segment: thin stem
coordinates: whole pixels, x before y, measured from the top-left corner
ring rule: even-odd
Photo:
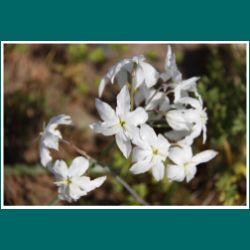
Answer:
[[[140,204],[145,205],[149,205],[149,203],[147,203],[144,199],[140,197],[138,193],[134,191],[126,181],[122,178],[112,169],[110,168],[112,167],[107,166],[105,167],[107,171],[109,171],[114,178],[130,193]]]
[[[59,201],[58,196],[54,197],[48,204],[49,205],[56,205],[60,200]]]
[[[135,110],[134,109],[134,99],[135,89],[133,85],[134,85],[136,75],[136,71],[137,65],[134,63],[133,69],[131,75],[132,78],[130,86],[130,91],[131,107],[131,111]]]
[[[134,89],[132,83],[130,87],[131,88],[130,91],[131,107],[131,111],[135,110],[134,109]]]
[[[116,171],[110,166],[104,166],[104,165],[99,163],[102,157],[106,155],[114,145],[115,144],[114,141],[110,144],[108,146],[101,154],[97,159],[97,160],[88,155],[85,151],[77,147],[77,146],[70,142],[64,139],[61,139],[61,141],[68,145],[72,146],[76,152],[82,155],[92,162],[92,164],[97,164],[101,166],[109,172],[117,181],[118,182],[133,196],[140,204],[145,205],[149,205],[144,199],[140,197],[138,193],[134,191],[126,181],[116,173]]]

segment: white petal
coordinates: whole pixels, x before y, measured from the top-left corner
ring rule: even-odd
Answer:
[[[188,96],[187,93],[190,92],[194,92],[197,97],[199,97],[199,95],[196,88],[196,81],[200,78],[196,77],[192,77],[184,81],[182,81],[178,83],[174,86],[174,95],[175,97],[174,102],[180,101],[178,100],[186,95]]]
[[[66,163],[64,162],[66,161],[61,160],[57,160],[54,165],[52,171],[53,169],[53,173],[57,176],[55,177],[60,180],[65,179],[68,177],[68,168]]]
[[[168,46],[168,49],[166,57],[165,65],[165,69],[166,73],[164,77],[166,79],[164,79],[165,81],[169,79],[169,78],[173,78],[174,81],[179,82],[181,80],[182,76],[180,72],[177,67],[174,53],[172,53],[172,50],[170,46]]]
[[[181,84],[183,90],[191,91],[195,91],[196,89],[196,82],[201,78],[199,77],[192,77],[190,78],[185,80],[180,83],[180,86]]]
[[[44,145],[49,148],[53,149],[58,150],[59,146],[59,140],[58,136],[55,135],[49,132],[44,132],[44,134],[42,136],[41,140],[42,140]]]
[[[207,137],[207,128],[205,123],[202,127],[203,133],[203,144],[205,144]]]
[[[58,188],[58,198],[61,200],[65,200],[69,202],[72,202],[72,197],[71,199],[70,194],[69,187],[64,185],[60,185]]]
[[[79,177],[74,180],[77,185],[82,189],[87,192],[89,192],[101,186],[106,179],[106,176],[100,177],[93,180],[90,180],[90,178],[85,176],[81,176],[83,177]]]
[[[122,69],[129,61],[126,59],[124,59],[119,62],[111,67],[108,72],[105,76],[101,81],[99,85],[98,92],[99,97],[101,97],[106,86],[110,81],[113,85],[115,77],[118,76],[118,75]]]
[[[145,109],[148,110],[152,110],[158,106],[160,104],[162,96],[162,92],[155,93],[158,92],[154,89],[150,91],[147,97],[146,101],[146,105]]]
[[[189,105],[193,107],[198,110],[202,110],[202,107],[200,102],[198,102],[200,101],[196,99],[191,97],[184,97],[182,98],[181,98],[177,101],[180,103],[187,105]]]
[[[170,108],[170,101],[168,97],[166,96],[165,96],[161,99],[160,106],[160,111],[165,112],[169,110]]]
[[[116,77],[118,83],[120,88],[121,88],[128,83],[128,73],[126,69],[121,69],[118,73]]]
[[[170,181],[178,181],[180,182],[184,180],[185,176],[184,168],[183,167],[178,165],[174,165],[170,164],[171,165],[168,165],[166,172],[167,176]]]
[[[75,201],[79,199],[82,196],[86,195],[88,193],[84,190],[80,189],[81,188],[77,185],[73,183],[71,183],[69,187],[69,194],[71,198]]]
[[[150,161],[148,160],[141,161],[143,160],[140,161],[132,165],[131,169],[130,167],[130,172],[132,172],[134,174],[139,174],[147,172],[151,167],[153,165],[150,165]]]
[[[118,73],[124,68],[128,69],[128,65],[132,64],[130,59],[124,59],[120,61],[112,67],[108,73],[109,74],[107,74],[110,79],[111,83],[114,83],[114,80]]]
[[[212,150],[206,150],[202,152],[197,154],[193,157],[191,161],[197,165],[201,163],[204,163],[209,161],[215,157],[218,153],[216,151]]]
[[[106,122],[101,123],[99,122],[93,124],[92,125],[91,123],[90,128],[94,130],[95,133],[100,133],[106,136],[110,136],[116,134],[118,132],[120,128],[117,126],[118,122],[117,123],[117,124],[110,123]]]
[[[96,108],[99,114],[103,121],[110,121],[116,119],[116,115],[113,109],[106,103],[101,101],[100,99],[96,98]]]
[[[50,162],[51,164],[52,158],[50,154],[50,152],[47,147],[44,147],[46,146],[42,143],[40,143],[39,152],[40,150],[40,156],[41,164],[45,167],[47,167]]]
[[[143,84],[144,80],[144,72],[142,68],[141,69],[140,65],[137,65],[135,71],[132,84],[134,89],[137,89],[138,88]]]
[[[68,174],[72,177],[76,176],[80,176],[84,174],[88,168],[89,166],[89,161],[84,157],[81,156],[77,157],[73,160],[71,165],[68,171]]]
[[[136,93],[135,91],[135,95],[134,97],[136,106],[140,106],[138,105],[147,98],[148,98],[149,94],[150,96],[150,91],[144,83],[137,89]]]
[[[54,134],[61,138],[61,136],[60,132],[56,130],[57,126],[60,125],[72,125],[72,121],[70,116],[62,114],[60,115],[53,117],[50,119],[48,124],[45,130],[45,132],[46,132],[50,131],[49,132]]]
[[[168,157],[176,164],[178,165],[182,165],[191,160],[192,156],[192,148],[190,146],[186,146],[182,148],[178,147],[174,147],[170,148]]]
[[[155,132],[153,128],[146,124],[144,124],[141,126],[140,133],[140,137],[141,135],[142,142],[144,142],[151,145],[155,145],[157,141],[157,137]]]
[[[159,148],[160,152],[166,156],[168,155],[168,153],[170,145],[168,141],[163,135],[159,134],[157,140],[157,147]]]
[[[127,130],[125,131],[128,138],[132,140],[132,142],[135,141],[140,140],[140,135],[139,128],[133,125],[127,124],[126,123],[125,129]]]
[[[48,124],[48,128],[49,127],[52,125],[71,125],[72,123],[71,117],[68,115],[61,114],[61,115],[56,116],[51,118]]]
[[[133,126],[137,126],[145,123],[148,119],[148,115],[146,111],[141,107],[136,108],[134,111],[128,113],[126,117],[127,118],[129,123],[135,125]]]
[[[98,88],[98,93],[99,99],[101,97],[106,86],[110,80],[106,75],[104,78],[102,78]]]
[[[135,147],[133,150],[132,157],[132,161],[135,162],[143,161],[152,157],[151,156],[150,148],[147,150],[143,149],[139,147]]]
[[[163,180],[165,168],[164,164],[160,161],[157,161],[157,163],[153,165],[152,169],[152,173],[154,177],[157,180],[155,181],[160,181],[162,178]]]
[[[186,174],[186,181],[189,182],[193,179],[197,171],[197,169],[195,165],[192,165],[188,167],[185,172]]]
[[[115,136],[116,141],[117,145],[123,154],[125,158],[128,158],[131,152],[131,148],[132,149],[130,140],[124,135],[122,131],[120,132],[118,132]]]
[[[191,127],[190,120],[189,120],[187,115],[186,114],[186,110],[170,110],[172,111],[168,111],[166,115],[166,119],[170,127],[174,129],[175,130],[190,130]]]
[[[202,129],[202,125],[201,125],[200,121],[197,120],[197,122],[200,122],[196,124],[191,128],[191,133],[188,135],[186,137],[183,141],[184,141],[188,142],[186,143],[190,145],[192,144],[194,139],[198,137],[201,133]]]
[[[102,177],[97,178],[91,181],[92,190],[99,187],[103,184],[106,179],[106,176],[102,176]]]
[[[142,68],[144,76],[143,75],[145,83],[148,88],[152,87],[153,86],[157,83],[159,77],[159,73],[149,64],[144,62],[141,62],[140,65]]]
[[[130,97],[128,89],[126,85],[125,85],[117,96],[117,105],[116,112],[119,116],[123,116],[124,115],[130,111]]]

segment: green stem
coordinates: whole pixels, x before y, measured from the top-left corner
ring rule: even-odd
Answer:
[[[129,86],[131,87],[130,90],[131,106],[131,111],[135,110],[134,109],[134,92],[135,92],[132,84]]]
[[[58,196],[54,197],[48,204],[49,205],[57,205],[60,200],[59,201]]]

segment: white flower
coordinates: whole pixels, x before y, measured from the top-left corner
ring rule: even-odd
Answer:
[[[58,186],[58,195],[59,199],[68,201],[69,202],[76,201],[81,197],[87,195],[87,193],[101,186],[106,179],[106,176],[100,177],[92,180],[88,177],[83,175],[89,167],[89,161],[83,157],[76,157],[72,162],[71,166],[69,168],[63,160],[57,160],[54,165],[53,170],[56,180],[55,184]]]
[[[96,98],[96,107],[99,114],[103,121],[104,122],[99,122],[91,125],[91,127],[96,133],[101,133],[106,136],[115,135],[116,142],[119,148],[125,157],[128,158],[130,154],[131,150],[131,144],[130,140],[133,139],[136,134],[138,129],[137,126],[142,124],[146,122],[148,118],[148,115],[144,109],[140,107],[136,108],[134,111],[130,112],[130,97],[129,92],[127,86],[124,86],[120,92],[117,97],[117,106],[115,111],[106,103]]]
[[[171,128],[177,131],[191,131],[191,129],[193,125],[192,123],[194,119],[197,115],[197,112],[193,109],[189,109],[181,108],[179,109],[175,109],[171,110],[166,113],[166,119],[168,123]]]
[[[41,134],[40,143],[40,154],[41,164],[45,167],[49,165],[51,163],[52,159],[49,149],[51,149],[58,150],[59,146],[59,139],[62,139],[62,136],[59,130],[57,129],[58,125],[71,125],[72,121],[70,116],[64,115],[62,114],[51,118],[48,124],[44,130]]]
[[[161,180],[164,176],[165,169],[164,162],[167,158],[170,145],[167,140],[164,136],[160,134],[157,136],[154,130],[148,125],[142,125],[139,133],[139,137],[132,142],[138,146],[133,149],[132,161],[135,162],[129,170],[134,174],[138,174],[143,173],[151,169],[154,177],[157,181]]]
[[[163,112],[167,111],[170,107],[170,101],[166,94],[162,91],[157,90],[153,88],[147,88],[144,83],[138,90],[135,95],[135,103],[137,107],[142,101],[145,101],[145,110],[151,110],[158,109],[158,110]]]
[[[205,107],[204,109],[203,107],[203,103],[201,99],[198,100],[190,97],[182,97],[178,102],[185,105],[189,105],[195,109],[189,109],[193,113],[189,117],[190,122],[193,124],[191,131],[191,133],[186,140],[190,140],[192,142],[193,139],[197,137],[203,132],[203,145],[206,141],[207,135],[207,130],[206,126],[208,118]]]
[[[106,85],[110,82],[113,84],[116,77],[116,79],[120,87],[121,88],[129,82],[129,78],[128,74],[132,74],[131,76],[133,88],[136,89],[143,83],[145,83],[148,88],[149,88],[156,84],[158,80],[159,76],[158,72],[149,64],[144,62],[145,60],[144,55],[139,55],[141,56],[136,56],[130,59],[125,59],[120,61],[112,67],[101,81],[100,83],[98,93],[99,91],[99,97],[101,97],[103,92]]]
[[[180,82],[182,79],[182,75],[180,71],[178,69],[176,63],[175,55],[172,51],[171,46],[168,46],[168,50],[166,55],[165,66],[165,73],[161,74],[161,78],[165,81],[167,81],[170,79],[175,82]]]
[[[170,139],[178,140],[182,139],[181,143],[184,143],[190,145],[192,144],[194,139],[197,138],[203,131],[203,143],[205,143],[207,130],[206,126],[207,120],[207,116],[206,109],[203,109],[203,104],[201,99],[198,100],[190,97],[184,97],[178,100],[178,104],[184,105],[186,106],[190,105],[192,107],[187,109],[186,108],[182,108],[174,110],[170,110],[166,115],[166,119],[169,125],[174,130],[164,134]],[[178,131],[180,133],[173,132]],[[185,138],[182,137],[185,136]]]
[[[173,162],[175,164],[172,164],[168,165],[167,170],[167,177],[172,181],[177,181],[182,182],[185,178],[188,183],[195,176],[197,169],[196,165],[207,162],[214,158],[217,154],[217,152],[213,150],[206,150],[193,156],[192,152],[192,148],[189,146],[184,146],[182,147],[175,147],[171,148],[169,153],[169,157]]]
[[[196,83],[199,79],[199,77],[194,77],[178,82],[179,83],[170,84],[173,89],[174,93],[174,103],[176,103],[183,97],[188,97],[188,93],[191,92],[195,94],[195,96],[201,99],[201,97],[198,92],[197,90]]]
[[[184,97],[188,96],[188,92],[192,92],[194,93],[196,97],[201,98],[197,91],[196,84],[197,80],[199,80],[199,77],[193,77],[183,81],[181,72],[178,69],[176,63],[175,56],[170,46],[168,46],[168,49],[166,57],[165,66],[165,73],[161,74],[161,78],[165,81],[171,80],[174,83],[170,83],[168,86],[173,89],[174,95],[174,103],[175,103],[182,97]]]

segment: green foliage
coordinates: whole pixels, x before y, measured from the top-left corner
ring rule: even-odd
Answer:
[[[184,57],[183,53],[179,52],[181,51],[176,51],[175,54],[177,64],[179,64],[183,61]]]
[[[208,126],[213,129],[209,129],[209,136],[213,141],[212,145],[218,145],[221,141],[226,139],[232,142],[238,137],[245,137],[246,129],[246,90],[245,86],[246,78],[244,74],[235,76],[235,72],[233,71],[238,63],[234,58],[231,50],[227,51],[227,54],[231,57],[228,63],[228,70],[225,69],[225,62],[223,58],[223,53],[217,47],[210,50],[209,62],[207,66],[208,74],[202,78],[198,86],[199,90],[205,101],[209,114],[209,119]],[[243,54],[242,58],[239,58],[243,67],[245,67],[245,55]]]
[[[85,83],[80,83],[76,84],[77,89],[80,94],[87,94],[89,90],[89,86]]]
[[[128,45],[122,44],[113,44],[109,45],[110,48],[114,50],[121,56],[128,51]]]
[[[199,90],[205,102],[209,114],[208,127],[208,140],[212,147],[220,151],[221,156],[217,162],[218,166],[219,178],[216,183],[216,189],[219,195],[219,202],[225,205],[234,205],[239,203],[240,199],[244,199],[240,194],[238,187],[244,178],[242,174],[246,168],[245,158],[242,152],[242,146],[244,149],[246,142],[246,74],[245,70],[246,66],[246,50],[230,46],[222,49],[218,47],[213,47],[210,51],[207,67],[207,74],[203,77],[198,85]]]
[[[100,47],[98,47],[96,48],[92,51],[89,53],[88,58],[92,63],[100,63],[104,61],[105,57],[105,55],[103,49]]]
[[[151,50],[150,50],[146,53],[145,57],[146,55],[146,59],[147,58],[151,60],[154,61],[158,59],[158,55],[155,51]]]
[[[28,51],[29,46],[26,44],[16,44],[14,50],[15,52],[24,53]]]
[[[226,173],[217,181],[216,186],[216,187],[219,192],[219,201],[223,203],[225,205],[234,205],[239,198],[239,195],[237,191],[237,180],[236,176],[233,175],[228,173]]]
[[[69,61],[73,62],[77,62],[81,61],[85,59],[88,53],[88,45],[84,44],[71,44],[66,47],[66,51],[69,59]]]

